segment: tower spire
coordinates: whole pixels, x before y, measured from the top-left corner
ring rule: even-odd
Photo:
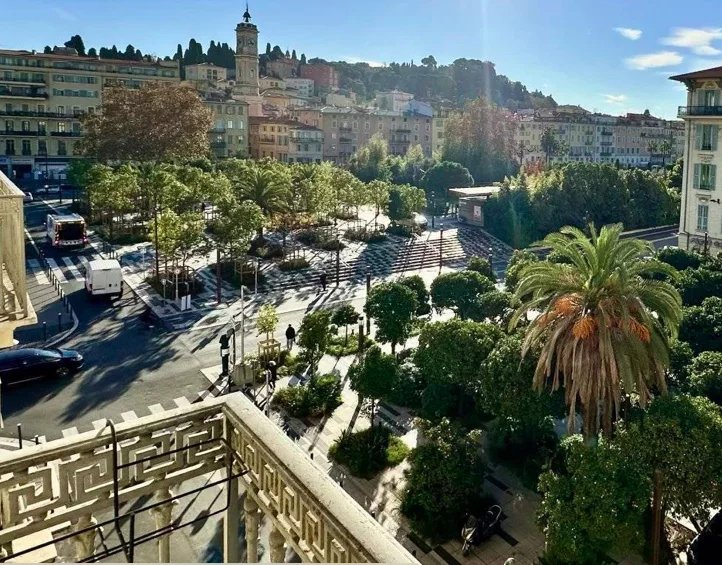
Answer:
[[[246,10],[242,16],[245,23],[250,23],[251,16],[249,10],[248,6],[248,2],[246,2]]]

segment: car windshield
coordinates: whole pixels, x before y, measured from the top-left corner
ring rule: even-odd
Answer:
[[[62,357],[62,352],[58,349],[50,349],[46,350],[36,350],[36,355],[48,358],[57,358]]]

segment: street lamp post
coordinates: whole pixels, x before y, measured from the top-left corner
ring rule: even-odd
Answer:
[[[443,242],[444,224],[440,222],[440,242],[439,263],[439,271],[441,271],[443,266]]]
[[[493,248],[490,246],[488,249],[488,259],[492,276],[494,278],[494,282],[496,279],[495,274],[493,266]]]
[[[366,274],[366,282],[367,300],[371,290],[371,272],[367,267]],[[366,316],[366,335],[370,335],[370,330],[371,320],[370,316]]]

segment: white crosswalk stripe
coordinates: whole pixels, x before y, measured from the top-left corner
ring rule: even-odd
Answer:
[[[51,258],[47,258],[47,262],[53,273],[58,280],[62,283],[68,282],[63,272],[54,259]]]
[[[92,423],[94,430],[99,431],[103,429],[106,425],[107,421],[106,419],[99,419],[92,422]]]
[[[27,263],[30,270],[38,284],[43,285],[49,285],[50,281],[38,259],[29,259]]]
[[[84,275],[78,270],[73,262],[70,257],[62,257],[62,260],[73,277],[74,278],[79,281],[84,281],[85,279]]]
[[[72,436],[78,435],[78,431],[77,427],[69,427],[71,428],[64,429],[62,430],[62,434],[64,438],[74,437]]]
[[[138,418],[137,414],[133,410],[121,413],[121,417],[125,423],[126,422],[132,421],[138,419]]]

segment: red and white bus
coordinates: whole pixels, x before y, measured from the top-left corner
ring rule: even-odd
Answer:
[[[84,247],[88,242],[86,224],[84,218],[77,214],[58,215],[48,214],[46,223],[48,239],[53,247]]]

